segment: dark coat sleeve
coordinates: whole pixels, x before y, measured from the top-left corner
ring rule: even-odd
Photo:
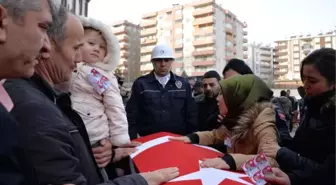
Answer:
[[[291,185],[298,185],[305,184],[309,185],[310,184],[314,185],[318,184],[333,185],[335,184],[335,155],[331,155],[327,157],[327,159],[321,164],[316,164],[314,168],[306,168],[302,170],[293,170],[292,172],[288,173],[289,178],[290,178]]]
[[[131,174],[131,175],[120,177],[112,181],[106,182],[98,185],[148,185],[148,184],[144,178],[140,175],[136,174]]]
[[[24,178],[21,168],[19,165],[17,156],[18,148],[18,126],[16,122],[10,115],[4,107],[0,104],[0,184],[13,185],[19,185],[23,184]]]
[[[23,147],[23,155],[26,168],[27,166],[27,171],[31,173],[29,176],[34,176],[39,182],[35,184],[60,184],[64,183],[77,184],[86,184],[86,180],[82,174],[76,171],[76,167],[78,164],[78,159],[73,156],[74,150],[72,146],[76,145],[73,142],[69,132],[64,122],[64,118],[60,112],[55,110],[53,107],[47,106],[39,102],[30,101],[30,102],[23,103],[16,106],[12,113],[16,118],[20,124],[20,128],[22,132],[21,137],[21,143]]]
[[[139,108],[139,104],[140,98],[139,100],[140,92],[140,85],[138,80],[136,80],[133,85],[132,90],[131,96],[127,103],[126,109],[128,122],[129,126],[129,134],[131,139],[136,139],[138,134],[137,127],[137,123]]]
[[[185,118],[187,126],[187,128],[186,133],[189,134],[197,131],[198,118],[197,111],[197,106],[195,100],[192,96],[192,93],[191,88],[188,82],[185,82],[186,86],[186,94],[187,92],[186,99],[186,113]]]

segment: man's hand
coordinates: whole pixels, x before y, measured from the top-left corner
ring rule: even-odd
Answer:
[[[140,173],[141,176],[147,181],[148,185],[159,185],[163,183],[167,182],[175,178],[179,175],[179,171],[178,168],[174,167],[176,168],[168,168],[157,170],[152,172],[144,173]]]
[[[103,168],[107,166],[111,160],[112,156],[112,145],[111,141],[107,139],[104,139],[100,141],[101,146],[93,148],[93,153],[97,163],[99,167],[99,168]]]
[[[272,168],[272,170],[274,174],[269,175],[265,175],[265,178],[264,176],[265,181],[271,184],[278,185],[291,185],[290,180],[287,174],[284,173],[284,172],[277,168]]]
[[[273,143],[267,143],[263,146],[262,147],[262,152],[268,157],[270,157],[274,159],[276,158],[277,153],[281,147],[276,143],[272,142]]]
[[[113,162],[117,162],[126,157],[127,157],[136,151],[136,148],[132,147],[133,148],[118,148],[114,150],[115,154],[113,160]]]
[[[184,136],[180,136],[182,137],[170,137],[169,140],[174,141],[178,141],[186,143],[191,143],[191,141],[188,137]]]
[[[212,159],[204,159],[202,163],[199,165],[203,168],[208,168],[225,169],[230,169],[230,167],[223,159],[219,158],[214,158]]]

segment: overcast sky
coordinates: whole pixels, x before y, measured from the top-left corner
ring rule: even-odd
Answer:
[[[321,31],[325,32],[335,28],[336,24],[336,0],[216,0],[216,2],[237,15],[238,19],[242,21],[246,21],[248,25],[248,36],[249,42],[254,41],[258,42],[271,43],[275,40],[282,39],[292,34],[315,34]],[[141,15],[145,13],[160,10],[171,6],[175,3],[181,3],[192,2],[192,0],[106,0],[91,0],[89,4],[89,16],[95,18],[99,19],[107,23],[111,23],[120,20],[124,20],[126,19],[138,24],[141,19]]]

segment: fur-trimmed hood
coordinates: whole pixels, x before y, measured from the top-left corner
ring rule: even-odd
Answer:
[[[251,107],[249,108],[240,115],[237,121],[237,123],[233,128],[232,126],[231,135],[231,139],[233,142],[247,139],[252,136],[250,134],[252,130],[256,129],[260,130],[268,126],[273,123],[275,128],[275,118],[274,107],[272,103],[268,102],[259,102],[261,103],[256,103]]]
[[[83,26],[84,27],[91,27],[94,29],[101,31],[102,35],[106,41],[107,45],[106,52],[107,50],[107,52],[106,56],[102,62],[99,62],[91,64],[94,67],[96,67],[108,72],[112,72],[116,69],[120,62],[120,49],[119,42],[117,38],[113,33],[111,29],[105,24],[98,20],[86,17],[80,16],[79,15],[79,19],[80,19]]]

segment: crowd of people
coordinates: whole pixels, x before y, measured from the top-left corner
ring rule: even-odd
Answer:
[[[140,77],[134,82],[129,100],[126,102],[121,95],[122,81],[113,73],[118,65],[120,49],[118,41],[107,25],[98,20],[76,16],[63,7],[50,0],[0,0],[0,91],[0,184],[11,185],[33,184],[48,185],[158,185],[171,180],[179,175],[179,170],[176,166],[145,173],[131,173],[129,169],[128,158],[141,143],[131,141],[136,138],[164,131],[182,136],[169,138],[174,141],[207,145],[217,149],[226,154],[221,158],[206,159],[199,165],[204,168],[209,167],[237,171],[242,171],[241,165],[261,152],[266,155],[273,169],[274,174],[264,177],[267,182],[280,185],[313,184],[335,184],[335,74],[336,50],[329,48],[318,49],[307,56],[301,63],[301,78],[304,85],[298,89],[303,100],[295,101],[288,92],[282,92],[280,98],[275,98],[272,91],[241,59],[231,59],[223,70],[223,78],[215,71],[209,71],[205,73],[200,83],[191,84],[199,89],[195,92],[187,79],[174,74],[171,70],[175,59],[173,50],[168,45],[160,44],[153,48],[151,59],[154,69],[151,73]],[[299,105],[300,122],[294,137],[290,136],[296,103]]]

